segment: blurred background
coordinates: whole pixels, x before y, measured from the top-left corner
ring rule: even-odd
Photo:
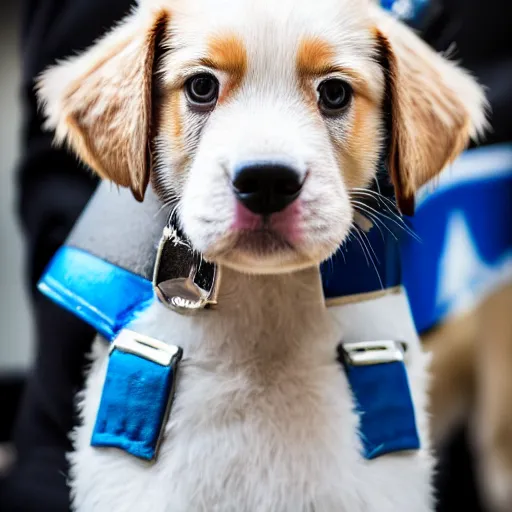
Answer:
[[[15,193],[15,171],[20,148],[21,111],[20,102],[20,4],[15,0],[1,0],[0,5],[0,143],[0,412],[0,443],[7,440],[12,423],[8,419],[13,417],[20,395],[23,379],[33,359],[33,327],[27,293],[27,284],[23,274],[24,254],[20,224],[16,216]]]

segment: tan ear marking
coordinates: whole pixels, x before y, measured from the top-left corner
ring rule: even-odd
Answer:
[[[148,183],[151,164],[152,110],[153,78],[158,42],[168,24],[169,15],[165,10],[151,15],[150,19],[137,13],[128,18],[106,36],[84,53],[50,69],[43,74],[38,85],[38,92],[46,114],[48,127],[56,129],[56,139],[60,142],[66,141],[82,160],[102,177],[122,186],[130,187],[136,199],[142,200]]]
[[[417,189],[434,177],[466,148],[471,138],[478,136],[487,127],[485,114],[486,100],[482,89],[472,77],[459,67],[440,56],[424,43],[409,29],[382,13],[377,16],[379,23],[376,37],[382,63],[386,76],[387,89],[385,110],[388,114],[388,164],[400,209],[403,213],[410,214],[414,213],[414,195]]]

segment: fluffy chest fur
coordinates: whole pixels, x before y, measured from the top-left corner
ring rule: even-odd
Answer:
[[[101,339],[96,342],[86,386],[80,400],[82,423],[74,433],[75,451],[71,454],[73,503],[78,510],[197,511],[328,511],[430,511],[430,458],[425,447],[423,365],[421,352],[413,347],[409,375],[418,413],[418,423],[424,442],[420,452],[388,455],[369,462],[361,456],[358,423],[350,390],[342,368],[336,360],[336,347],[342,338],[343,318],[324,308],[316,271],[306,271],[293,276],[249,278],[225,272],[219,309],[191,317],[180,317],[156,303],[131,326],[139,331],[182,347],[184,351],[176,397],[156,463],[146,464],[118,450],[91,448],[90,442],[108,362],[108,348]]]

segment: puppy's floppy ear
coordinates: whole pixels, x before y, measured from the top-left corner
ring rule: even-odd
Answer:
[[[38,95],[44,111],[47,128],[55,129],[57,142],[66,141],[82,160],[102,177],[122,186],[130,187],[136,199],[142,200],[148,183],[151,163],[150,140],[152,117],[152,95],[155,58],[158,43],[167,26],[168,16],[166,12],[139,9],[83,54],[60,63],[43,73],[38,82]]]
[[[379,50],[387,76],[387,99],[389,110],[389,167],[399,206],[402,212],[411,215],[414,211],[414,193],[422,185],[431,179],[466,148],[470,139],[475,138],[483,132],[487,126],[486,117],[487,104],[483,90],[469,74],[434,51],[408,28],[395,20],[376,7],[375,12]]]

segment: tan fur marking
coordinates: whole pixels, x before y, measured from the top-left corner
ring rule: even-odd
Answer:
[[[354,106],[355,118],[351,136],[350,144],[354,146],[359,143],[363,142],[366,134],[365,131],[367,127],[366,121],[374,109],[374,105],[366,98],[357,94],[354,98]]]
[[[380,140],[381,124],[380,110],[374,102],[364,95],[355,93],[352,102],[351,110],[347,118],[347,131],[346,136],[339,138],[332,138],[334,144],[337,149],[337,156],[340,168],[343,173],[344,181],[348,189],[359,187],[366,187],[371,179],[379,156],[379,147],[374,142]]]
[[[183,126],[182,119],[181,106],[182,90],[176,90],[171,93],[170,98],[170,115],[171,125],[170,127],[174,143],[176,148],[182,148]]]
[[[335,60],[336,52],[328,43],[318,38],[309,38],[301,41],[297,54],[296,61],[297,73],[301,81],[311,78],[319,77],[333,73],[339,73],[348,77],[351,85],[358,93],[371,99],[372,95],[364,79],[357,73],[351,69],[344,68],[336,65]]]
[[[164,32],[169,16],[165,10],[157,13],[146,23],[139,23],[133,18],[126,25],[123,37],[115,38],[115,31],[108,35],[96,45],[75,60],[53,67],[43,75],[38,88],[51,98],[51,91],[60,86],[62,90],[61,94],[51,101],[60,108],[60,114],[50,121],[56,129],[58,142],[66,141],[82,160],[102,177],[122,186],[130,187],[136,200],[142,200],[149,180],[152,156],[150,146],[153,122],[152,101],[153,77],[157,40]]]
[[[347,147],[350,159],[353,164],[345,167],[344,172],[345,182],[349,188],[365,186],[368,178],[362,169],[371,163],[369,162],[365,165],[369,156],[377,154],[374,145],[374,141],[378,139],[379,124],[375,105],[366,97],[355,93],[353,100],[353,125],[348,137]]]
[[[317,112],[317,97],[316,92],[311,84],[311,79],[320,77],[335,73],[346,76],[354,90],[358,94],[372,100],[373,98],[367,83],[361,76],[352,70],[340,67],[335,64],[335,58],[336,52],[327,42],[315,37],[311,37],[302,40],[297,51],[296,64],[299,85],[310,107]]]
[[[333,60],[335,56],[335,51],[328,43],[316,37],[310,37],[302,40],[297,51],[296,64],[298,74],[300,78],[312,77],[326,74],[332,70],[334,66]]]
[[[465,149],[470,137],[471,121],[469,113],[456,91],[443,75],[443,69],[436,60],[438,56],[423,49],[421,53],[409,46],[407,40],[403,40],[392,33],[393,43],[379,31],[378,42],[382,57],[387,67],[387,82],[388,92],[391,99],[391,135],[389,157],[389,165],[393,182],[396,189],[399,206],[404,213],[412,214],[414,210],[414,194],[417,189],[432,178]]]
[[[371,26],[373,27],[370,27],[370,33],[373,39],[377,41],[378,41],[380,33],[379,29],[375,26]]]
[[[316,92],[311,83],[311,79],[330,72],[333,68],[333,58],[335,54],[329,44],[318,38],[308,38],[302,40],[297,51],[296,64],[299,86],[306,100],[308,106],[313,113],[318,114],[318,101]]]
[[[247,70],[247,53],[244,44],[238,36],[234,35],[215,36],[209,41],[208,48],[208,55],[206,59],[202,59],[203,64],[218,70],[223,71],[229,74],[230,78],[223,91],[221,96],[218,101],[221,103],[227,100],[238,90],[242,83]]]
[[[98,71],[113,58],[120,53],[125,50],[132,40],[132,38],[130,37],[125,40],[120,42],[111,48],[87,71],[87,76],[92,75]],[[83,85],[84,76],[83,76],[70,83],[67,90],[64,100],[69,100]]]

